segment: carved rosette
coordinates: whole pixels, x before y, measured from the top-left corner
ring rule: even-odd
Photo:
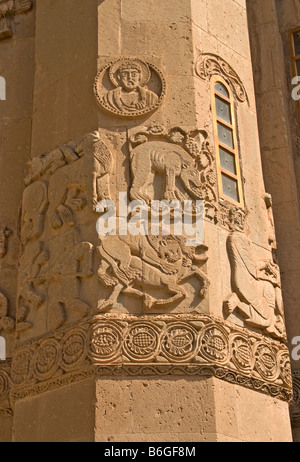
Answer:
[[[273,397],[289,401],[291,397],[291,377],[288,348],[281,343],[232,325],[224,323],[210,316],[177,315],[153,316],[123,316],[121,320],[117,315],[100,315],[69,329],[63,329],[47,337],[29,342],[17,348],[13,356],[10,374],[0,366],[0,396],[2,401],[8,397],[8,385],[11,379],[10,400],[14,401],[94,376],[176,376],[215,377],[268,394]]]
[[[249,99],[245,88],[243,83],[240,78],[236,72],[224,59],[217,55],[209,53],[201,53],[197,59],[196,64],[196,74],[203,80],[209,79],[214,75],[221,75],[229,85],[233,92],[235,97],[238,101],[242,103],[246,101],[249,106]]]

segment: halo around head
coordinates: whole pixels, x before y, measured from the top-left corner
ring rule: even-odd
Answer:
[[[119,83],[117,77],[118,72],[120,68],[124,69],[128,68],[129,69],[135,69],[141,71],[141,78],[140,85],[145,86],[149,81],[151,77],[151,73],[150,68],[147,64],[139,60],[135,59],[129,59],[121,59],[112,64],[109,71],[109,76],[111,81],[115,87],[119,87]]]

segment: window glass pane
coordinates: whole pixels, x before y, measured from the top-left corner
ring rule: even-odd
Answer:
[[[220,159],[221,167],[233,174],[236,174],[235,157],[234,155],[225,150],[220,147]]]
[[[228,91],[224,85],[222,83],[218,82],[217,82],[215,86],[215,90],[221,94],[228,98],[230,98],[229,92]]]
[[[216,96],[216,110],[217,116],[228,123],[232,124],[231,115],[231,107],[230,103],[227,102]]]
[[[297,62],[296,60],[297,70],[297,75],[300,76],[300,60],[298,60]]]
[[[224,174],[222,174],[223,194],[227,197],[239,203],[238,186],[237,181],[231,178]]]
[[[233,131],[227,127],[222,124],[218,122],[218,133],[219,141],[231,148],[234,149],[233,138]]]
[[[296,56],[300,55],[300,31],[294,34],[294,38],[295,52]]]

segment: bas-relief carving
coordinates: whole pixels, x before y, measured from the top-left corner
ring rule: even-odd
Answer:
[[[9,303],[7,298],[0,290],[0,334],[2,330],[8,333],[10,333],[14,332],[15,324],[15,320],[11,317],[9,315]]]
[[[17,331],[21,333],[33,327],[33,323],[38,311],[47,306],[48,326],[53,329],[62,326],[68,319],[70,313],[74,313],[77,319],[81,319],[89,313],[91,307],[87,300],[81,299],[82,282],[91,277],[93,273],[93,245],[81,238],[81,229],[82,223],[96,222],[95,210],[97,202],[102,199],[111,197],[110,186],[110,176],[113,166],[113,158],[109,148],[102,140],[98,131],[86,136],[77,144],[62,147],[32,159],[28,164],[28,171],[25,182],[27,186],[23,196],[21,226],[21,240],[23,249],[20,260],[17,320]]]
[[[102,140],[99,132],[85,136],[79,144],[72,146],[65,146],[33,159],[29,164],[29,170],[26,180],[27,188],[24,192],[21,235],[24,248],[34,239],[36,247],[29,260],[22,255],[19,297],[18,331],[31,327],[26,317],[29,311],[38,309],[44,301],[46,288],[50,305],[48,323],[54,329],[63,326],[68,317],[68,312],[73,311],[84,317],[91,313],[91,307],[88,301],[81,298],[80,286],[93,274],[92,266],[94,246],[88,242],[82,242],[75,215],[92,204],[92,210],[100,199],[112,199],[110,187],[114,163],[112,152]],[[129,135],[129,162],[131,170],[131,182],[128,187],[130,200],[141,199],[148,203],[152,200],[204,200],[207,219],[232,231],[228,241],[233,277],[233,292],[226,302],[227,313],[240,313],[247,325],[261,329],[266,333],[277,338],[284,338],[280,284],[278,268],[273,262],[264,262],[259,268],[251,243],[242,233],[245,211],[225,203],[219,204],[217,198],[214,160],[207,141],[207,133],[202,130],[186,131],[178,127],[169,130],[159,125],[153,125],[147,128],[136,128]],[[171,235],[154,237],[146,236],[109,236],[101,239],[97,249],[99,292],[98,313],[130,310],[130,300],[123,305],[124,298],[133,297],[139,302],[140,312],[161,313],[173,311],[180,313],[185,304],[190,307],[190,312],[201,307],[201,302],[205,299],[209,285],[205,264],[208,258],[206,245],[186,248],[183,238]],[[198,302],[191,307],[189,280],[196,282]],[[46,220],[53,235],[53,246],[41,238]],[[269,202],[266,198],[270,224],[271,219]],[[106,287],[108,295],[104,296],[101,287]],[[48,266],[52,255],[55,265]]]
[[[165,81],[160,71],[154,66],[136,58],[124,58],[109,64],[102,69],[97,76],[95,84],[95,93],[101,108],[110,113],[119,117],[134,118],[148,114],[158,108],[164,98],[166,90],[166,86]]]
[[[13,29],[12,22],[15,15],[23,14],[31,9],[32,4],[31,0],[0,0],[0,40],[11,37],[13,34]]]
[[[239,221],[235,220],[227,242],[228,253],[231,265],[232,277],[232,286],[233,292],[227,299],[224,304],[225,311],[227,316],[240,314],[246,325],[260,329],[266,334],[279,339],[286,339],[284,320],[283,303],[281,291],[280,271],[278,265],[274,262],[272,257],[268,259],[262,258],[258,255],[252,242],[243,230],[243,220]],[[268,209],[268,200],[266,203]]]
[[[173,305],[187,298],[187,293],[183,283],[194,276],[200,283],[199,296],[204,299],[209,285],[209,281],[203,270],[196,265],[204,265],[208,258],[205,253],[207,249],[204,245],[199,247],[203,254],[196,254],[196,248],[186,246],[183,238],[172,236],[129,236],[113,236],[103,240],[102,244],[98,249],[101,260],[101,265],[98,271],[99,279],[108,287],[113,287],[112,293],[108,299],[99,302],[98,312],[108,311],[116,304],[121,293],[131,296],[140,297],[143,301],[143,311],[149,311],[153,309],[159,310]],[[167,298],[156,298],[147,291],[159,288],[165,288]]]
[[[100,315],[71,328],[65,329],[18,347],[12,360],[11,371],[12,388],[10,395],[12,403],[19,399],[27,397],[93,376],[123,376],[138,377],[161,376],[175,376],[186,377],[213,376],[287,401],[291,400],[291,379],[288,349],[285,345],[234,326],[228,326],[221,321],[205,315],[189,316],[124,316]]]
[[[245,102],[245,101],[249,104],[249,99],[246,90],[242,81],[236,72],[224,59],[217,55],[209,53],[201,53],[197,59],[196,64],[196,74],[203,80],[209,79],[214,75],[220,75],[224,78],[231,88],[234,94],[236,99],[240,102]]]
[[[206,219],[217,220],[217,202],[216,179],[213,156],[207,139],[209,134],[204,130],[194,130],[188,132],[179,127],[169,130],[159,125],[153,125],[149,127],[133,130],[129,141],[130,147],[130,161],[133,181],[130,190],[131,199],[141,199],[146,201],[166,199],[168,201],[178,200],[182,202],[186,200],[205,200]]]
[[[89,314],[91,307],[88,302],[83,300],[81,294],[81,285],[84,280],[90,278],[93,274],[93,245],[88,242],[81,242],[77,237],[75,232],[71,231],[63,236],[56,237],[54,241],[49,243],[50,254],[52,258],[53,263],[47,275],[48,291],[49,323],[51,329],[56,329],[62,326],[67,319],[67,314],[71,312],[77,313],[80,320]]]
[[[194,298],[187,286],[191,279],[197,282],[196,297],[198,297],[197,307],[206,296],[209,285],[205,267],[208,258],[206,245],[187,248],[184,237],[172,236],[152,236],[150,231],[148,236],[110,236],[102,238],[98,251],[101,261],[98,272],[99,279],[111,292],[108,298],[99,301],[98,312],[105,312],[118,307],[120,295],[135,297],[141,301],[140,312],[161,312],[176,309],[180,312],[187,305],[190,312],[195,308],[190,306]],[[210,204],[209,200],[217,198],[212,186],[204,180],[212,174],[212,159],[206,139],[208,133],[198,130],[187,132],[179,128],[168,130],[163,127],[156,125],[134,132],[130,138],[130,162],[132,177],[129,193],[131,200],[143,200],[149,205],[152,200],[180,201],[189,200],[205,200],[206,204]],[[160,289],[160,295],[154,293]]]
[[[6,253],[7,255],[8,245],[8,238],[11,236],[12,232],[8,227],[3,227],[5,228],[0,228],[0,259],[5,257]]]

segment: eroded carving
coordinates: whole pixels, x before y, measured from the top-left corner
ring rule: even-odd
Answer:
[[[201,53],[198,58],[196,64],[196,72],[199,77],[203,80],[210,79],[214,75],[220,75],[224,78],[231,88],[237,100],[241,102],[245,102],[245,101],[249,104],[249,99],[245,88],[243,83],[240,78],[235,71],[224,59],[217,55],[209,53]]]
[[[112,114],[123,117],[138,117],[153,111],[158,108],[164,96],[166,91],[164,78],[159,70],[154,66],[139,59],[131,58],[117,60],[104,67],[97,76],[95,84],[95,90],[96,96],[102,108]],[[111,86],[116,87],[111,90]]]
[[[80,320],[89,314],[91,308],[88,302],[82,300],[81,291],[82,282],[93,275],[93,245],[88,242],[79,242],[75,232],[71,231],[65,235],[56,238],[55,243],[50,246],[50,252],[54,263],[47,276],[48,286],[48,301],[50,309],[50,321],[51,328],[56,329],[60,327],[67,321],[69,312],[76,312]]]
[[[260,328],[266,333],[280,339],[285,337],[282,300],[281,291],[280,274],[278,266],[271,260],[259,260],[254,251],[253,244],[247,236],[239,231],[233,231],[228,238],[228,249],[232,270],[232,280],[233,292],[225,302],[225,308],[228,314],[238,312],[249,326]]]
[[[21,241],[24,247],[29,243],[27,242],[40,238],[44,230],[45,215],[48,208],[48,188],[47,182],[42,181],[38,181],[33,184],[28,186],[25,190],[23,195],[22,206],[21,236]]]
[[[32,324],[27,319],[31,310],[37,311],[45,301],[46,295],[46,290],[45,285],[49,268],[49,254],[43,247],[43,243],[35,242],[29,247],[25,248],[24,252],[20,258],[18,299],[17,318],[17,332],[22,332],[31,328]]]
[[[13,16],[25,13],[31,9],[32,4],[31,0],[0,0],[0,40],[11,37],[13,34]]]
[[[9,311],[8,300],[6,296],[0,291],[0,332],[2,330],[8,333],[12,333],[14,331],[15,325],[15,320],[11,317],[9,315]]]
[[[111,199],[111,175],[114,165],[114,160],[107,140],[103,141],[103,135],[96,131],[82,138],[79,142],[75,141],[32,159],[28,163],[28,168],[25,182],[27,186],[24,192],[22,205],[21,230],[22,254],[20,260],[18,291],[17,331],[21,334],[34,326],[39,313],[44,317],[46,312],[48,328],[55,329],[60,327],[66,322],[86,317],[90,313],[91,305],[81,293],[83,283],[93,275],[93,256],[94,246],[82,237],[82,225],[93,224],[94,230],[96,204],[103,199]]]
[[[4,258],[7,252],[8,248],[8,238],[11,236],[12,232],[9,228],[5,227],[4,228],[0,228],[0,258]]]

